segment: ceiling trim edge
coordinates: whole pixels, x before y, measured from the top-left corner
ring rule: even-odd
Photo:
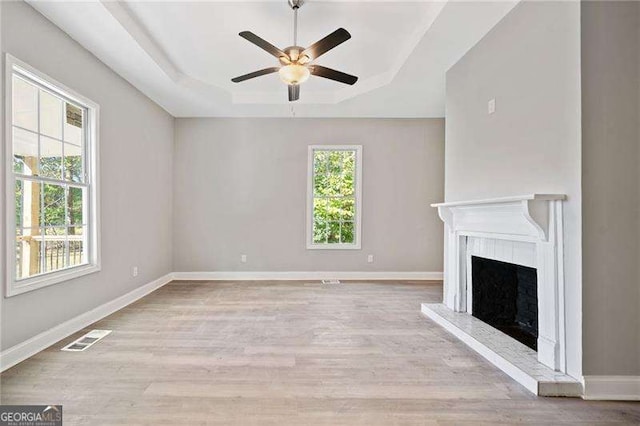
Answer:
[[[110,0],[98,0],[105,9],[122,27],[168,78],[178,86],[186,88],[200,87],[204,89],[214,89],[221,90],[229,95],[233,104],[283,104],[281,95],[270,92],[258,92],[236,93],[229,92],[226,88],[197,79],[182,72],[173,62],[156,41],[134,17],[123,3]],[[408,41],[400,50],[390,70],[370,77],[356,85],[347,87],[330,93],[323,93],[315,92],[312,97],[296,102],[300,104],[337,104],[344,101],[385,86],[391,83],[416,47],[431,27],[446,5],[450,0],[437,1],[437,11],[424,17]],[[265,0],[269,1],[281,1],[279,0]]]

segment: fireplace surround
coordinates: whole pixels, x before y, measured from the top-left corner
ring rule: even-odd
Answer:
[[[557,372],[566,372],[564,306],[562,203],[566,196],[559,194],[529,194],[520,196],[434,204],[445,224],[445,260],[443,305],[455,312],[473,314],[473,257],[479,257],[535,269],[537,300],[537,337],[535,341],[538,362]]]

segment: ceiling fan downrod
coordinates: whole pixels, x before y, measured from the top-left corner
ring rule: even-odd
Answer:
[[[297,40],[298,18],[298,9],[304,4],[304,0],[288,0],[289,5],[293,9],[294,13],[294,24],[293,45],[297,47]]]

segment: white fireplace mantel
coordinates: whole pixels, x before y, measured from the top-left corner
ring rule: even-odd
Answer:
[[[437,208],[440,217],[450,229],[457,232],[489,233],[494,238],[504,233],[510,239],[519,238],[531,240],[547,240],[549,233],[549,217],[548,202],[553,201],[561,201],[566,199],[566,195],[558,194],[528,194],[526,195],[477,200],[449,202],[434,204],[430,205]]]
[[[567,197],[561,194],[529,194],[497,198],[432,204],[438,211],[440,217],[445,223],[444,305],[453,311],[471,313],[470,298],[471,278],[470,257],[478,254],[479,247],[490,246],[499,247],[501,257],[496,259],[518,264],[517,256],[525,246],[528,256],[528,266],[533,266],[537,269],[538,287],[538,361],[556,371],[565,371],[563,250],[562,203]]]

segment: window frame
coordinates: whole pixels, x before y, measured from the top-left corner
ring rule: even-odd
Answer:
[[[362,246],[362,157],[363,148],[362,145],[308,145],[307,181],[306,232],[306,248],[309,250],[360,250]],[[314,197],[314,151],[355,151],[356,160],[355,163],[355,206],[356,210],[355,215],[355,242],[351,244],[337,243],[325,243],[319,244],[313,242],[313,233],[314,219],[313,215]]]
[[[6,239],[4,243],[6,250],[6,298],[17,295],[100,271],[101,267],[100,236],[99,175],[98,153],[99,149],[99,105],[31,66],[6,53],[4,86],[5,100],[5,133],[4,137],[5,183],[5,211]],[[85,108],[87,114],[84,145],[85,179],[88,211],[87,228],[87,263],[18,280],[16,276],[16,259],[15,186],[16,176],[13,170],[13,78],[14,74],[28,81],[30,80],[44,89]]]

